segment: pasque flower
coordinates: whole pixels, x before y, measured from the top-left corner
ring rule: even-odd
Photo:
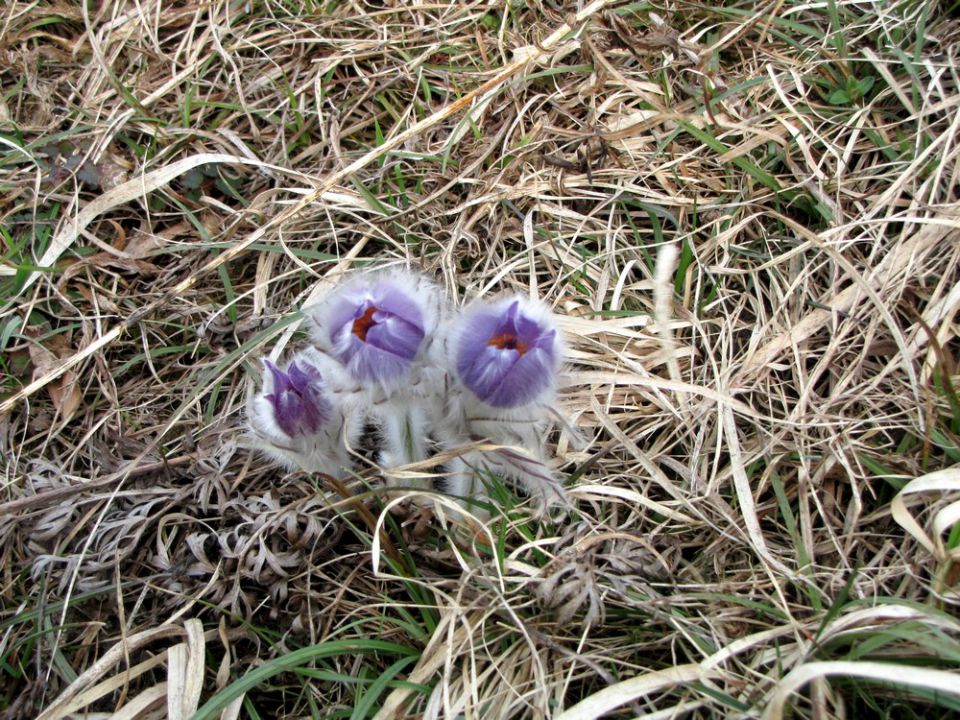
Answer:
[[[361,421],[344,413],[343,400],[337,393],[342,371],[336,363],[310,347],[295,355],[291,362],[283,370],[268,359],[263,359],[264,369],[262,390],[253,397],[247,417],[256,447],[288,467],[340,476],[351,468],[353,463],[349,448],[355,446],[361,430]]]
[[[257,400],[261,417],[270,421],[288,437],[295,438],[316,434],[329,419],[332,407],[326,393],[326,387],[318,369],[304,362],[302,366],[295,360],[291,362],[286,370],[282,370],[268,359],[264,359],[265,372],[263,393]]]
[[[560,358],[557,333],[546,310],[518,298],[509,298],[490,304],[479,304],[467,309],[459,321],[460,327],[455,343],[456,369],[463,384],[480,400],[493,407],[508,409],[518,408],[541,398],[553,388]]]
[[[295,359],[284,372],[269,360],[264,359],[263,363],[269,373],[264,381],[264,398],[269,402],[273,412],[273,418],[279,428],[291,437],[315,434],[330,417],[330,402],[325,395],[325,388],[319,370],[309,365],[299,366]]]
[[[313,325],[311,336],[318,352],[332,358],[341,374],[347,376],[354,387],[345,391],[354,414],[368,424],[376,427],[381,447],[376,461],[384,468],[387,486],[398,485],[402,482],[389,473],[389,469],[424,460],[427,456],[430,408],[438,404],[445,371],[444,363],[435,356],[440,350],[436,332],[443,310],[442,295],[438,287],[422,273],[403,270],[355,274],[307,311]],[[429,487],[428,478],[402,483]]]
[[[328,347],[332,355],[342,362],[355,380],[395,384],[405,378],[424,345],[431,323],[429,302],[430,288],[420,286],[420,277],[398,274],[361,276],[338,289],[311,313],[316,326],[315,336],[320,347]]]
[[[400,486],[429,489],[431,480],[420,472],[434,445],[452,453],[445,465],[445,487],[451,494],[468,499],[483,491],[481,479],[493,475],[519,483],[542,507],[561,505],[567,497],[549,463],[543,440],[551,424],[550,405],[564,349],[550,311],[539,303],[518,296],[474,304],[457,314],[440,288],[422,273],[395,270],[354,274],[305,312],[311,320],[311,344],[298,352],[284,369],[265,359],[262,389],[250,402],[249,422],[257,447],[289,467],[335,475],[349,474],[354,465],[357,446],[365,427],[375,426],[379,452],[376,459],[389,489]]]

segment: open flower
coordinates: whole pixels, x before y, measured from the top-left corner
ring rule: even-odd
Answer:
[[[387,385],[395,385],[407,379],[411,368],[426,344],[425,340],[436,325],[436,290],[426,279],[414,274],[392,273],[392,274],[360,276],[337,289],[320,305],[310,311],[315,324],[315,338],[319,346],[326,349],[345,366],[353,378],[361,382],[377,381]]]
[[[269,421],[291,439],[316,434],[329,419],[332,407],[326,393],[326,388],[319,371],[310,364],[304,363],[302,367],[294,359],[285,372],[268,359],[264,359],[265,370],[263,394],[255,400],[255,408],[261,417],[261,421]]]
[[[462,382],[478,399],[496,408],[518,408],[543,397],[554,385],[560,358],[559,342],[556,331],[546,311],[519,298],[508,298],[492,304],[479,304],[467,310],[460,321],[461,326],[456,344],[456,368]]]

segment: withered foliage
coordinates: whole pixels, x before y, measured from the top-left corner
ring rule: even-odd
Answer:
[[[555,2],[83,2],[11,0],[0,13],[0,656],[0,711],[6,718],[125,712],[141,717],[182,717],[259,667],[279,671],[241,696],[265,718],[383,713],[382,717],[594,717],[618,711],[704,718],[779,712],[789,696],[799,717],[852,716],[890,697],[924,705],[956,668],[958,564],[954,526],[960,422],[956,363],[960,273],[957,141],[958,25],[941,3],[833,4],[582,3],[578,14]],[[491,480],[492,522],[473,524],[446,501],[387,495],[373,457],[346,486],[273,467],[247,445],[242,417],[260,355],[288,353],[303,341],[297,311],[351,268],[413,264],[460,301],[506,289],[540,297],[558,313],[570,351],[550,448],[575,506],[566,516],[537,516],[518,491]],[[854,662],[899,686],[832,682],[836,662]],[[309,647],[345,648],[334,654],[282,667],[282,659]],[[865,648],[863,633],[888,633]]]

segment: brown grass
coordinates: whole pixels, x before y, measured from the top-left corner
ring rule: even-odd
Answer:
[[[555,3],[61,2],[12,0],[0,16],[0,345],[3,373],[0,400],[0,710],[8,717],[187,717],[233,682],[274,667],[278,672],[242,690],[223,715],[532,718],[782,716],[784,701],[801,717],[841,717],[905,707],[904,718],[955,709],[960,630],[957,614],[960,423],[957,370],[960,263],[958,26],[950,8],[934,3],[821,6],[587,3],[576,16]],[[495,487],[495,518],[475,535],[399,507],[386,512],[373,470],[348,485],[372,516],[318,478],[282,472],[246,447],[242,417],[259,355],[305,343],[297,312],[352,268],[408,263],[437,278],[457,302],[509,288],[542,298],[556,309],[571,350],[551,445],[577,508],[564,518],[538,518],[511,492]]]

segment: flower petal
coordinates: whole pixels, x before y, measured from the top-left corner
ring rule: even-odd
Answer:
[[[397,380],[407,374],[411,366],[410,360],[381,349],[370,343],[364,343],[357,340],[351,344],[350,352],[343,359],[349,372],[356,379],[362,381],[374,381],[389,382]]]
[[[558,362],[557,333],[546,316],[538,320],[524,307],[521,299],[517,298],[472,308],[465,313],[457,347],[456,367],[462,382],[482,401],[494,407],[516,408],[534,401],[554,385]]]
[[[377,348],[406,360],[413,360],[424,338],[424,333],[422,328],[396,315],[381,311],[374,313],[373,318],[376,324],[369,328],[366,334],[366,342]]]
[[[356,380],[395,382],[408,372],[422,345],[426,334],[424,323],[425,312],[415,292],[416,286],[402,276],[381,278],[362,278],[347,284],[329,299],[330,307],[325,318],[333,355],[343,363]]]
[[[509,377],[512,369],[522,357],[516,350],[503,350],[487,345],[474,359],[467,373],[463,373],[461,378],[466,386],[480,398],[493,405],[499,405],[493,401],[494,397],[500,397],[500,388]]]
[[[396,284],[383,280],[378,283],[371,294],[374,304],[381,310],[403,319],[423,332],[423,312],[416,300],[408,295]]]
[[[498,386],[494,388],[486,402],[495,407],[519,407],[533,401],[546,388],[552,385],[554,369],[546,352],[537,348],[518,358],[503,376]]]
[[[499,316],[488,307],[482,306],[467,311],[461,318],[460,340],[457,350],[456,364],[458,373],[463,378],[470,374],[474,365],[488,346],[488,340],[496,336],[500,320]]]
[[[290,438],[317,433],[330,417],[331,405],[326,396],[326,389],[319,371],[309,365],[299,366],[296,361],[292,362],[286,371],[280,369],[268,359],[264,359],[264,364],[269,372],[264,384],[264,397],[270,403],[274,422]]]

